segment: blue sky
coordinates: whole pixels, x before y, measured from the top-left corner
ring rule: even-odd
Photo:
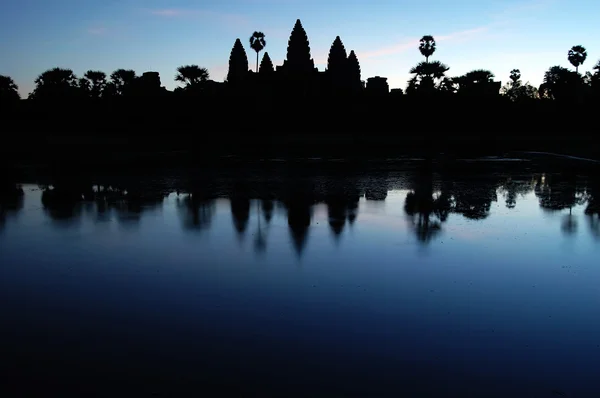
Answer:
[[[56,66],[72,68],[79,76],[91,68],[109,73],[118,68],[134,69],[139,73],[151,70],[160,72],[163,85],[171,89],[177,86],[173,80],[177,66],[193,63],[208,68],[213,80],[224,80],[229,54],[236,38],[241,38],[249,54],[250,65],[254,66],[255,54],[248,47],[248,39],[254,30],[264,31],[267,38],[267,49],[275,64],[281,64],[285,56],[289,35],[296,19],[301,19],[311,42],[312,55],[320,69],[324,70],[329,48],[336,35],[340,35],[348,51],[355,50],[361,64],[364,79],[377,75],[387,77],[391,87],[405,87],[409,78],[408,69],[422,59],[417,47],[418,38],[426,34],[435,35],[439,48],[433,58],[450,65],[449,75],[455,76],[477,68],[489,69],[504,83],[511,69],[519,67],[525,79],[538,86],[547,67],[558,65],[571,67],[565,56],[572,45],[581,44],[588,49],[588,59],[581,71],[589,70],[600,57],[600,26],[597,21],[600,5],[597,0],[459,0],[455,1],[431,0],[426,2],[394,0],[214,0],[21,0],[4,2],[0,7],[0,74],[12,76],[25,96],[32,90],[35,77],[45,70]]]

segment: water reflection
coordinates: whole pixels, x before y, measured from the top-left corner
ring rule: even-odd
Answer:
[[[24,193],[22,188],[20,185],[9,182],[0,182],[0,232],[3,230],[8,219],[14,217],[22,209]]]
[[[591,234],[596,239],[600,240],[600,184],[597,180],[588,186],[587,191],[587,205],[585,211],[586,216]]]
[[[0,306],[0,315],[5,321],[0,347],[12,359],[46,364],[37,372],[44,377],[84,380],[85,371],[69,373],[91,361],[122,375],[137,369],[141,386],[159,380],[216,385],[268,383],[284,388],[297,384],[298,373],[314,392],[326,384],[345,385],[367,397],[374,387],[394,389],[399,397],[407,384],[440,386],[453,381],[455,391],[488,376],[487,383],[525,396],[543,396],[543,392],[583,389],[596,386],[600,327],[595,317],[600,268],[595,265],[600,254],[600,185],[595,176],[513,171],[471,172],[418,168],[407,171],[379,171],[339,175],[334,173],[266,176],[258,173],[245,180],[233,173],[216,178],[181,177],[57,180],[42,186],[24,185],[24,197],[13,184],[0,199],[0,299],[10,305]],[[68,354],[77,366],[51,367]],[[516,384],[524,378],[537,384],[525,393]],[[339,372],[335,381],[325,368]],[[144,365],[157,370],[151,378]]]
[[[362,200],[375,203],[385,203],[389,189],[395,192],[405,192],[403,207],[408,227],[423,246],[440,238],[450,214],[460,215],[467,220],[479,221],[487,219],[492,213],[492,205],[503,197],[506,209],[513,210],[518,209],[518,202],[533,194],[537,198],[540,208],[549,214],[564,213],[556,223],[566,236],[574,236],[579,230],[579,215],[573,212],[573,208],[585,205],[585,217],[589,232],[598,240],[600,235],[598,203],[599,189],[596,179],[569,174],[535,174],[435,173],[426,167],[408,172],[383,173],[363,179],[359,176],[340,180],[334,176],[265,184],[252,184],[239,180],[204,183],[191,187],[174,178],[170,183],[159,184],[144,181],[97,184],[90,181],[60,178],[47,185],[40,185],[42,206],[47,216],[58,225],[71,226],[82,222],[82,217],[92,218],[97,222],[107,222],[114,219],[125,228],[138,226],[145,211],[160,209],[171,192],[176,192],[175,207],[185,231],[204,231],[210,229],[216,213],[216,197],[228,197],[232,222],[241,244],[247,233],[254,208],[256,219],[252,234],[255,253],[267,252],[269,226],[278,207],[286,214],[290,241],[298,256],[302,256],[309,238],[315,205],[322,203],[326,206],[327,220],[334,242],[340,243],[345,228],[355,223],[360,212]],[[11,194],[4,194],[0,210],[0,221],[3,226],[9,213],[22,207],[22,197],[22,196]]]
[[[185,229],[191,231],[201,231],[210,228],[212,220],[216,210],[215,199],[204,197],[200,194],[185,194],[181,195],[177,194],[177,208],[182,220],[182,223]]]

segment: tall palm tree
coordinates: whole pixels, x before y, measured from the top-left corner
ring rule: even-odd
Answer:
[[[21,98],[18,92],[18,87],[12,78],[8,76],[0,75],[0,99],[13,100],[17,100]]]
[[[256,60],[256,71],[258,74],[259,62],[259,54],[266,46],[265,34],[264,33],[255,31],[250,38],[250,47],[255,51],[257,55]]]
[[[199,67],[198,65],[185,65],[177,68],[177,74],[174,79],[179,82],[184,83],[188,87],[194,86],[198,84],[206,82],[209,78],[209,74],[208,69]]]
[[[521,73],[519,69],[512,69],[510,73],[510,79],[514,88],[520,86]]]
[[[571,48],[568,53],[568,59],[571,64],[576,68],[576,72],[578,73],[578,67],[584,63],[587,58],[587,52],[584,47],[580,45],[576,45]]]
[[[422,55],[426,57],[426,62],[428,62],[430,56],[432,56],[436,49],[436,43],[434,37],[430,35],[424,35],[420,40],[419,47],[419,51],[420,51]]]

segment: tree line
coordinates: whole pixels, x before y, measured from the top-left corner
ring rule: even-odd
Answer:
[[[195,64],[183,65],[177,68],[174,80],[182,85],[171,92],[165,89],[157,72],[146,72],[141,75],[130,69],[118,69],[110,74],[97,70],[89,70],[79,77],[70,69],[53,68],[43,72],[35,80],[34,88],[27,98],[32,100],[76,98],[103,99],[130,97],[164,96],[193,93],[206,95],[239,93],[241,90],[229,90],[243,82],[244,89],[255,93],[274,93],[265,89],[274,83],[273,76],[276,70],[268,53],[264,53],[261,62],[259,54],[267,47],[266,35],[261,32],[254,32],[249,39],[249,46],[256,54],[255,70],[249,70],[247,56],[240,39],[236,40],[231,53],[227,78],[223,83],[212,82],[208,69]],[[586,100],[600,98],[600,60],[593,66],[593,72],[579,74],[579,67],[586,62],[588,55],[586,49],[580,45],[573,46],[567,53],[567,59],[574,66],[575,71],[559,66],[550,67],[545,73],[542,84],[537,88],[523,81],[519,69],[513,69],[506,84],[502,86],[491,71],[484,69],[476,69],[461,76],[449,77],[450,67],[439,61],[430,59],[435,53],[437,46],[434,36],[426,35],[420,39],[418,49],[425,59],[410,69],[411,77],[405,90],[397,89],[391,92],[396,95],[419,96],[446,96],[450,94],[462,94],[471,97],[491,97],[501,95],[511,101],[536,100]],[[348,55],[340,37],[336,37],[329,52],[327,68],[324,72],[326,84],[323,79],[316,84],[327,85],[330,91],[348,93],[342,89],[345,84],[353,92],[374,92],[361,78],[360,65],[356,53],[352,50]],[[287,59],[281,69],[315,76],[319,75],[310,56],[308,38],[298,19],[290,38]],[[20,96],[17,85],[11,77],[0,75],[0,98],[3,103],[20,100]],[[276,80],[276,86],[282,86],[282,79]],[[291,85],[283,84],[284,89],[291,89]]]

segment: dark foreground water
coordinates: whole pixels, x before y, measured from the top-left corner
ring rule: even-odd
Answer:
[[[428,170],[378,171],[348,175],[322,173],[253,175],[242,177],[135,179],[60,180],[44,194],[46,187],[25,183],[23,199],[5,199],[0,214],[0,359],[3,386],[13,396],[24,396],[32,390],[54,396],[73,392],[111,396],[157,393],[191,396],[322,396],[599,397],[600,393],[600,257],[599,184],[589,175],[513,170],[474,173],[475,165],[470,172],[432,174]]]

